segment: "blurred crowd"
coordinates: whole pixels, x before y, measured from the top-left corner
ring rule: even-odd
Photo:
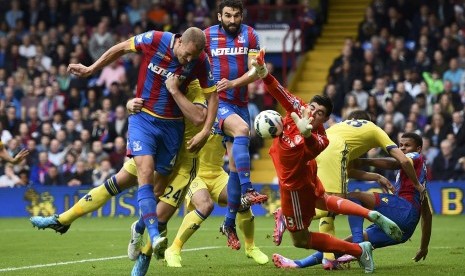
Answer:
[[[373,0],[371,5],[367,7],[363,21],[359,25],[357,38],[346,38],[340,56],[335,59],[331,67],[324,93],[334,100],[335,106],[333,122],[343,119],[354,109],[368,110],[374,120],[396,143],[401,133],[414,131],[424,137],[423,153],[427,156],[431,180],[465,180],[465,129],[464,120],[465,88],[465,1],[440,0],[436,1]],[[380,149],[370,151],[369,156],[376,156],[380,154]],[[392,179],[394,174],[385,172]]]
[[[0,137],[10,155],[14,156],[22,148],[29,148],[30,154],[25,162],[15,165],[0,163],[0,186],[43,185],[64,185],[73,186],[87,184],[100,185],[103,180],[120,169],[126,158],[127,114],[125,104],[134,94],[141,60],[139,54],[130,54],[103,69],[98,75],[81,80],[67,73],[67,65],[74,62],[89,65],[101,56],[108,48],[137,34],[150,30],[181,32],[193,25],[202,29],[217,23],[217,0],[111,0],[107,1],[95,0],[80,1],[60,0],[0,0],[0,111]],[[258,94],[251,96],[256,104],[251,104],[250,109],[255,114],[258,108],[275,108],[275,103],[265,95],[263,85],[258,83],[251,89]],[[267,7],[285,4],[296,5],[299,1],[243,1],[250,7]],[[267,22],[283,21],[289,18],[276,15],[265,20],[260,14],[250,14],[250,21],[261,19]],[[255,138],[252,149],[256,159],[262,142]]]

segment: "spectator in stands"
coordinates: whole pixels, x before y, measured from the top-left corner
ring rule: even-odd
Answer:
[[[28,149],[29,153],[29,154],[26,159],[27,160],[27,164],[30,169],[33,165],[38,163],[39,161],[39,152],[37,149],[37,144],[35,140],[33,139],[31,139],[27,141],[26,149]]]
[[[367,102],[369,95],[364,89],[363,91],[363,85],[361,80],[359,79],[355,79],[353,82],[352,90],[350,93],[355,96],[357,103],[357,107],[358,105],[359,109],[364,110],[367,108]]]
[[[119,136],[114,139],[114,146],[112,150],[109,155],[109,159],[113,168],[117,171],[119,171],[122,167],[126,159],[126,141],[123,137]]]
[[[58,167],[60,167],[63,163],[66,155],[71,148],[70,146],[66,147],[63,147],[58,140],[54,138],[50,142],[50,147],[48,151],[48,160],[54,165]]]
[[[458,67],[458,62],[456,58],[451,58],[449,64],[449,68],[444,73],[443,77],[443,81],[450,81],[452,84],[452,92],[456,93],[460,91],[460,84],[464,70]]]
[[[464,115],[463,111],[454,111],[452,115],[452,132],[454,135],[456,139],[457,150],[461,152],[465,151],[465,132]]]
[[[115,118],[109,124],[109,129],[108,127],[109,134],[109,138],[107,138],[111,141],[114,141],[118,136],[125,137],[126,137],[127,133],[128,125],[128,121],[126,112],[126,108],[121,105],[120,105],[116,107],[115,114]]]
[[[57,111],[64,110],[64,99],[61,95],[56,95],[54,90],[51,86],[47,86],[45,89],[45,97],[40,101],[38,105],[39,117],[42,121],[47,121],[52,119],[53,114]]]
[[[87,89],[87,101],[86,105],[87,105],[91,113],[92,113],[100,109],[101,109],[100,99],[99,98],[99,94],[96,88],[94,87]]]
[[[432,176],[434,180],[450,181],[454,179],[455,172],[455,168],[458,162],[458,158],[454,152],[453,146],[449,140],[446,139],[440,142],[440,153],[436,157],[433,162],[432,167]]]
[[[433,58],[434,62],[433,60],[432,71],[436,72],[442,77],[447,70],[448,70],[449,66],[447,62],[444,58],[443,54],[440,50],[436,50],[434,53]]]
[[[9,28],[11,29],[15,29],[18,20],[23,19],[24,15],[24,13],[20,8],[20,1],[18,0],[12,0],[10,3],[10,9],[6,12],[5,16],[6,24],[7,22]]]
[[[447,135],[448,134],[452,132],[452,130],[450,124],[446,123],[445,124],[444,118],[442,113],[436,113],[432,115],[432,119],[431,124],[429,128],[427,127],[426,129],[425,136],[431,139],[431,145],[438,148],[443,140],[446,139]]]
[[[89,42],[89,52],[91,56],[93,61],[95,61],[107,50],[115,44],[115,42],[110,32],[108,32],[108,27],[104,22],[100,22],[98,25],[97,29],[92,36]]]
[[[92,181],[93,186],[98,186],[104,183],[104,181],[110,177],[114,174],[115,174],[115,169],[113,169],[111,164],[109,160],[103,160],[98,168],[94,169],[92,173],[92,177],[93,183]]]
[[[428,87],[428,90],[429,94],[433,95],[437,95],[443,92],[444,90],[444,84],[441,77],[437,71],[433,71],[432,73],[427,72],[423,72],[422,75]],[[464,84],[465,86],[465,81]]]
[[[36,164],[31,167],[31,170],[30,179],[33,185],[41,185],[45,184],[45,176],[47,173],[49,167],[53,165],[48,159],[48,153],[45,151],[39,153],[39,163]]]
[[[93,183],[92,176],[92,171],[88,169],[87,170],[86,163],[82,160],[78,160],[76,163],[76,171],[73,173],[65,173],[64,175],[64,179],[66,184],[71,187],[72,186],[90,185]]]
[[[126,81],[126,71],[123,65],[122,65],[121,61],[117,60],[112,63],[108,66],[104,67],[96,83],[99,87],[100,86],[104,85],[105,89],[104,95],[108,95],[110,93],[111,87],[114,83],[118,84],[124,81]]]
[[[376,124],[381,127],[384,127],[386,120],[388,114],[391,119],[391,121],[394,126],[399,130],[404,128],[405,120],[405,116],[401,113],[395,110],[395,107],[393,102],[392,99],[386,99],[384,106],[384,113],[380,114],[376,119]]]
[[[53,129],[54,133],[56,133],[60,130],[64,128],[64,121],[63,114],[60,110],[56,110],[53,114],[52,120],[51,121],[51,125]]]
[[[45,175],[44,185],[52,185],[56,186],[60,185],[64,185],[65,183],[63,176],[55,165],[51,165],[48,169],[46,174]]]
[[[8,130],[13,136],[15,136],[19,134],[19,127],[21,123],[21,120],[17,116],[16,107],[11,105],[7,107],[6,112],[6,116],[3,122],[3,124],[4,128]]]
[[[348,93],[345,98],[345,103],[341,111],[341,114],[342,120],[351,119],[347,117],[352,111],[359,110],[360,108],[358,105],[357,100],[355,95]]]
[[[5,166],[4,170],[4,174],[0,176],[0,188],[9,187],[13,188],[14,187],[17,185],[19,185],[21,181],[19,177],[15,173],[13,168],[14,166],[13,164],[7,163]]]
[[[96,163],[99,164],[104,160],[108,160],[109,159],[109,155],[104,150],[103,145],[101,141],[97,140],[92,142],[92,146],[91,151],[95,154],[96,158]]]

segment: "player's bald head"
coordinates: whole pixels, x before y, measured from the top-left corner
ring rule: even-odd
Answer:
[[[191,42],[195,45],[198,50],[203,51],[205,47],[206,43],[206,39],[205,35],[202,30],[196,27],[190,27],[182,34],[181,39],[182,43],[186,43],[187,44]]]

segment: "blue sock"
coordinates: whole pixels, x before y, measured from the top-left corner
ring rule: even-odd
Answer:
[[[301,268],[312,266],[319,264],[321,264],[323,257],[323,253],[318,251],[313,254],[303,259],[293,261]]]
[[[249,142],[250,138],[247,136],[239,136],[234,138],[232,148],[233,160],[234,158],[236,168],[239,176],[241,188],[241,193],[244,194],[248,189],[252,187],[250,179],[250,161],[249,146]]]
[[[355,243],[359,243],[364,241],[363,232],[363,228],[364,218],[360,216],[349,215],[348,218],[349,223],[352,235],[352,242]],[[351,201],[360,205],[362,205],[361,201],[357,199],[353,198],[350,198]]]
[[[138,200],[141,217],[148,231],[149,236],[151,241],[157,236],[159,235],[158,227],[158,223],[156,211],[156,207],[157,205],[152,185],[144,185],[138,188]]]
[[[143,234],[145,231],[145,227],[146,227],[141,215],[140,214],[139,219],[135,226],[135,231],[140,234]]]
[[[225,217],[225,226],[235,226],[235,221],[238,210],[240,206],[240,201],[241,197],[239,177],[237,172],[230,172],[227,185],[227,191],[228,197],[227,204],[228,210]]]

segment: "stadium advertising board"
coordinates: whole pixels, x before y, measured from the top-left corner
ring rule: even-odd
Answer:
[[[86,196],[87,192],[93,187],[90,186],[84,186],[80,187],[43,187],[21,188],[4,188],[0,189],[0,217],[27,217],[35,215],[44,215],[46,216],[65,211],[82,197]],[[465,182],[430,182],[428,185],[428,192],[430,203],[435,214],[452,215],[464,215],[465,197]],[[87,216],[108,217],[115,217],[136,216],[137,212],[137,191],[135,187],[113,198],[105,205],[100,209]],[[278,185],[267,185],[255,184],[254,186],[259,192],[269,195],[269,201],[265,204],[252,207],[253,211],[256,216],[270,215],[280,204]],[[357,182],[351,182],[348,187],[352,191],[381,191],[376,184]],[[227,208],[216,206],[212,215],[224,215]],[[180,209],[180,216],[185,211]],[[92,200],[92,198],[88,198],[85,200]]]

